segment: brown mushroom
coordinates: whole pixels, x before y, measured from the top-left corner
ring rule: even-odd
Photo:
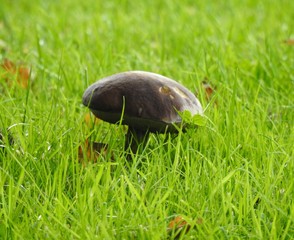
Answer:
[[[87,88],[83,95],[83,104],[89,108],[96,117],[110,123],[117,123],[121,121],[121,123],[128,126],[128,130],[125,142],[125,149],[131,148],[131,152],[135,153],[140,143],[145,143],[148,137],[149,132],[155,133],[173,132],[177,132],[175,125],[180,125],[182,120],[178,112],[189,111],[192,115],[202,114],[202,108],[198,99],[186,88],[175,81],[161,75],[149,72],[139,71],[130,71],[113,75],[102,79],[96,82]]]

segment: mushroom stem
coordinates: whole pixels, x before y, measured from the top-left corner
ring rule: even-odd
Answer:
[[[144,130],[146,131],[139,130],[135,128],[129,126],[128,129],[125,140],[125,150],[129,150],[130,149],[132,153],[136,153],[138,149],[139,145],[144,146],[145,146],[146,143],[149,135],[149,131]]]

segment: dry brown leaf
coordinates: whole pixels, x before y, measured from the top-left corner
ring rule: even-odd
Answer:
[[[294,44],[294,39],[288,39],[283,42],[287,45],[289,45],[293,46]]]
[[[15,72],[15,64],[11,61],[7,59],[4,59],[3,64],[2,62],[1,67],[7,71],[8,72]]]
[[[90,128],[94,127],[92,126],[98,124],[101,122],[101,120],[95,117],[94,116],[94,120],[92,120],[92,114],[90,113],[86,113],[84,118],[86,125]]]
[[[182,216],[178,216],[171,220],[168,225],[167,230],[169,234],[173,234],[173,239],[177,239],[183,235],[188,233],[192,228],[191,224],[189,224]],[[203,219],[199,217],[194,221],[192,221],[196,223],[195,224],[199,225],[203,224]]]
[[[177,216],[171,221],[170,222],[168,225],[167,231],[170,233],[174,232],[175,235],[173,236],[175,240],[176,239],[179,238],[181,235],[186,234],[190,231],[191,227],[192,226],[188,224],[187,221],[184,220],[182,216]]]
[[[91,114],[90,113],[86,113],[84,117],[84,120],[85,122],[88,126],[91,125],[92,121],[91,120]]]
[[[212,96],[212,95],[214,92],[214,88],[208,83],[206,79],[202,81],[202,86],[205,92],[206,98],[208,100],[210,100]]]
[[[28,83],[30,76],[30,69],[25,66],[22,64],[18,64],[18,65],[14,63],[8,59],[4,59],[3,64],[2,62],[1,66],[4,71],[1,75],[1,78],[5,79],[6,82],[8,86],[12,86],[13,84],[14,79],[16,79],[18,85],[23,88],[27,88],[28,87]]]
[[[78,150],[78,154],[79,162],[83,164],[84,166],[88,163],[97,163],[98,159],[101,157],[106,157],[108,153],[108,145],[104,143],[93,142],[89,142],[88,138],[83,145],[79,146]],[[111,161],[113,161],[113,155],[111,155]]]
[[[178,216],[176,217],[169,223],[168,228],[170,229],[183,227],[183,226],[187,225],[187,223],[183,218],[182,216]]]

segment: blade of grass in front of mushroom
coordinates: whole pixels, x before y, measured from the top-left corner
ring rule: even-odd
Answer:
[[[124,147],[125,151],[130,151],[135,154],[138,150],[140,144],[143,148],[144,147],[148,138],[149,134],[149,132],[147,131],[142,131],[137,129],[130,126],[128,126],[128,128],[127,132],[125,136],[125,145]],[[125,98],[123,95],[123,104],[121,116],[119,122],[119,126],[121,126],[122,125],[125,111]],[[131,158],[131,156],[129,152],[127,155],[127,159],[130,160]]]
[[[143,148],[147,142],[148,137],[149,135],[149,131],[145,131],[139,130],[130,126],[129,125],[128,130],[126,136],[125,146],[125,150],[131,149],[132,153],[135,153],[139,150],[137,149],[141,147]]]
[[[130,147],[132,150],[131,143],[132,145],[133,135],[131,132],[130,126],[128,126],[128,129],[126,134],[125,135],[124,150],[127,151]],[[122,125],[125,111],[125,96],[123,96],[123,100],[121,116],[119,122],[119,126],[121,126]],[[130,158],[130,156],[128,153],[127,158]],[[133,151],[132,151],[133,153],[135,152]]]
[[[205,116],[201,114],[197,114],[193,115],[192,114],[190,111],[186,110],[181,112],[179,110],[178,113],[182,120],[183,126],[205,126],[207,121]]]
[[[137,141],[134,141],[135,135],[135,130],[128,126],[128,129],[126,135],[125,133],[125,137],[124,150],[127,151],[130,149],[132,153],[136,153],[137,151],[138,146]],[[123,96],[123,101],[121,114],[119,122],[119,126],[122,126],[123,121],[124,117],[125,109],[125,96]],[[131,156],[129,152],[127,155],[127,159],[130,160],[131,158]]]

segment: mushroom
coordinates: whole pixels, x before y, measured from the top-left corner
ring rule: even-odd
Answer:
[[[130,71],[116,74],[102,79],[89,86],[83,94],[83,104],[89,108],[96,117],[110,123],[116,123],[120,122],[124,125],[128,125],[128,130],[125,141],[125,151],[129,148],[135,154],[140,144],[144,145],[146,143],[149,133],[154,133],[177,132],[175,125],[180,125],[182,120],[178,112],[189,111],[192,115],[202,114],[202,108],[198,99],[186,88],[175,81],[161,75],[149,72],[139,71]]]

